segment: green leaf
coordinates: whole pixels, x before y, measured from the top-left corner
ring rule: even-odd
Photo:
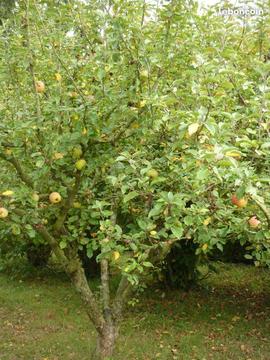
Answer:
[[[124,200],[123,198],[124,203],[127,203],[128,202],[139,195],[139,193],[135,191],[133,191],[124,196]]]
[[[219,250],[222,251],[223,251],[223,245],[221,243],[217,243],[216,245]]]
[[[61,249],[65,249],[67,245],[67,244],[65,240],[61,240],[63,241],[60,241],[59,245]]]
[[[174,196],[172,192],[168,192],[167,196],[168,198],[168,202],[171,203],[173,202],[174,198]]]
[[[173,234],[175,237],[180,239],[182,237],[183,233],[183,228],[179,226],[171,226],[171,230]]]
[[[151,209],[148,215],[149,218],[159,215],[162,211],[163,207],[161,204],[158,204],[154,206],[155,207]]]
[[[142,263],[143,266],[149,268],[153,268],[154,267],[152,263],[148,262],[146,262],[146,261]]]
[[[267,149],[270,148],[270,142],[264,142],[266,143],[262,144],[261,148],[263,149]]]
[[[36,163],[36,167],[41,168],[44,164],[45,163],[44,159],[39,159]]]
[[[184,218],[184,222],[187,226],[188,224],[188,226],[193,224],[194,220],[191,216],[187,216]]]
[[[87,256],[89,259],[92,258],[93,254],[93,250],[91,246],[87,246]]]

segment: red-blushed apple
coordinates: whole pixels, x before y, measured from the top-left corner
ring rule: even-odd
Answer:
[[[234,194],[233,196],[232,194],[231,201],[233,205],[237,205],[238,203],[238,199],[236,195]]]
[[[261,223],[257,218],[255,214],[253,217],[252,215],[251,219],[250,217],[248,221],[250,227],[256,229]]]
[[[244,197],[239,199],[237,198],[236,194],[233,194],[231,198],[231,201],[233,205],[235,205],[240,208],[243,208],[247,206],[248,200],[245,198]]]

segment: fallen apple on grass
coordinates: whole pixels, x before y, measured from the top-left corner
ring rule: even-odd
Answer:
[[[35,86],[37,93],[43,93],[45,90],[45,85],[43,81],[36,81],[35,84]]]

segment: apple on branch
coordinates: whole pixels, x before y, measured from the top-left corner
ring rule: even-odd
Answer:
[[[236,195],[237,194],[233,194],[231,198],[231,200],[232,204],[238,207],[239,208],[243,208],[247,206],[248,201],[249,200],[244,197],[239,199],[238,199]]]
[[[62,199],[60,194],[57,192],[53,192],[49,195],[49,199],[52,204],[56,204],[60,202],[61,202]]]
[[[157,178],[159,174],[158,175],[158,171],[152,168],[153,169],[151,169],[147,172],[147,176],[154,179]]]
[[[85,167],[87,163],[86,164],[86,160],[82,159],[78,160],[75,164],[76,169],[80,171]]]
[[[8,210],[6,208],[2,207],[0,207],[0,218],[3,219],[7,217],[8,215]]]
[[[261,222],[258,220],[256,215],[255,215],[251,217],[250,217],[248,221],[249,226],[254,229],[258,228],[260,226]]]

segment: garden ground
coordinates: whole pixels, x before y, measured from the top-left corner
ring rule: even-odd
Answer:
[[[245,265],[218,264],[218,272],[202,282],[199,287],[188,292],[157,289],[145,292],[135,306],[129,307],[121,331],[121,335],[117,345],[115,360],[150,360],[154,359],[167,360],[171,359],[188,360],[239,360],[270,360],[270,271]],[[0,274],[0,360],[66,360],[70,359],[83,360],[89,359],[90,348],[94,347],[95,335],[93,328],[89,327],[88,319],[80,307],[80,301],[67,280],[61,275],[51,272],[36,273],[30,272],[22,277]]]

